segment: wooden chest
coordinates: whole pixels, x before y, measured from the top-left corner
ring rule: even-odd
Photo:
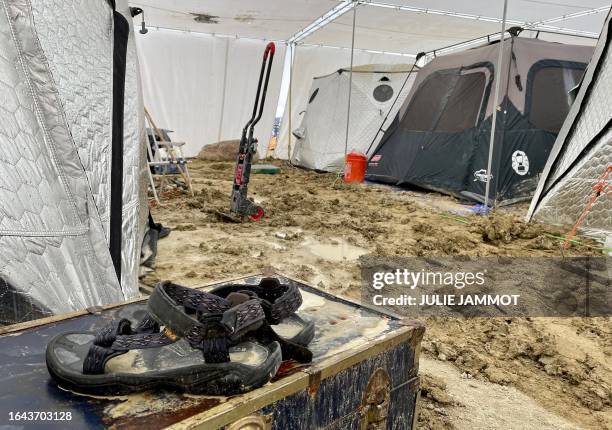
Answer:
[[[165,392],[149,392],[117,397],[89,397],[66,391],[58,387],[48,375],[44,359],[45,348],[48,340],[57,333],[74,330],[94,330],[107,322],[139,307],[145,312],[146,301],[142,300],[6,327],[0,329],[0,365],[2,370],[0,385],[0,424],[29,428],[94,429],[98,428],[155,429],[169,427],[180,429],[219,429],[237,430],[272,429],[278,430],[345,429],[410,429],[415,427],[419,391],[418,360],[424,328],[420,323],[399,318],[332,295],[298,281],[285,278],[288,282],[296,282],[303,292],[304,302],[299,314],[316,321],[316,335],[311,347],[315,357],[311,365],[301,367],[284,363],[276,377],[271,383],[246,394],[227,398],[189,395]],[[16,413],[29,412],[64,412],[64,420],[48,421],[32,420],[26,415]],[[249,283],[258,282],[257,275],[230,281]]]

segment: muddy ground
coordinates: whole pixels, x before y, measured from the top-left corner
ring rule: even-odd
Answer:
[[[358,298],[360,293],[359,257],[363,255],[436,256],[446,255],[511,256],[601,255],[598,244],[584,240],[565,251],[557,239],[566,229],[523,223],[526,205],[518,205],[489,217],[478,216],[452,198],[434,193],[394,190],[389,187],[366,185],[346,185],[333,174],[320,174],[280,164],[283,173],[275,175],[253,175],[249,194],[266,209],[266,215],[259,223],[230,224],[218,216],[218,211],[227,211],[233,163],[197,161],[190,165],[195,191],[193,198],[180,188],[166,191],[162,204],[153,208],[154,218],[174,229],[170,237],[160,242],[156,270],[142,279],[149,286],[162,279],[171,279],[178,283],[195,286],[220,278],[272,269],[305,280],[327,290]],[[498,428],[502,429],[569,428],[612,429],[612,327],[608,318],[558,318],[460,319],[429,318],[425,322],[427,327],[421,362],[423,381],[420,429]]]

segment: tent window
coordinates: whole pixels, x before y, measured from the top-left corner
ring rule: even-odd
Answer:
[[[432,130],[433,124],[435,119],[439,113],[441,101],[444,97],[451,90],[452,80],[450,73],[435,72],[420,85],[412,99],[408,107],[407,112],[401,124],[401,128],[408,130],[427,131]]]
[[[386,76],[382,77],[379,81],[380,82],[388,82],[391,80],[387,77]]]
[[[319,88],[316,88],[311,95],[309,99],[309,104],[313,102],[317,95],[319,91]]]
[[[533,78],[531,92],[531,104],[529,108],[529,121],[537,128],[549,131],[554,133],[558,133],[570,109],[572,102],[570,91],[580,82],[584,69],[580,68],[571,68],[555,66],[543,67],[537,70]]]
[[[394,93],[393,88],[389,85],[385,84],[381,84],[376,87],[373,92],[373,96],[376,101],[382,103],[386,102],[391,99]]]
[[[476,126],[478,115],[480,111],[486,81],[485,74],[481,72],[460,75],[456,84],[435,127],[435,131],[448,132],[459,132]]]
[[[458,132],[476,126],[478,116],[480,111],[486,84],[486,78],[485,73],[479,72],[460,74],[458,70],[448,70],[434,73],[424,82],[420,86],[411,101],[401,127],[408,130],[425,131]]]

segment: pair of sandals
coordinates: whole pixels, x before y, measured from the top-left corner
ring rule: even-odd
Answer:
[[[69,332],[58,335],[49,342],[46,353],[46,360],[49,373],[61,386],[82,393],[100,395],[117,395],[158,388],[179,390],[195,394],[218,395],[230,395],[242,393],[264,385],[274,376],[283,360],[294,360],[300,363],[310,363],[313,354],[307,347],[314,337],[314,323],[301,318],[295,313],[303,301],[299,290],[294,284],[282,284],[277,278],[263,278],[258,285],[224,285],[207,292],[185,287],[168,282],[159,283],[148,300],[146,316],[134,327],[127,317],[112,322],[98,332]]]

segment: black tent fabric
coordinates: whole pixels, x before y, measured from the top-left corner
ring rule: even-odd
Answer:
[[[586,60],[592,48],[567,45],[568,53],[558,58],[546,55],[546,44],[551,43],[556,51],[563,45],[540,41],[531,48],[540,55],[529,54],[523,38],[513,38],[507,44],[505,67],[509,70],[502,82],[505,93],[498,107],[502,114],[497,116],[492,172],[490,176],[486,172],[492,121],[492,106],[494,75],[494,44],[468,51],[466,55],[458,54],[444,58],[435,59],[424,67],[405,105],[386,132],[378,147],[369,159],[366,179],[402,186],[410,184],[439,191],[474,201],[484,201],[487,180],[491,181],[490,198],[500,204],[506,204],[530,198],[537,186],[539,175],[545,165],[560,127],[571,105],[567,93],[579,81],[586,66]],[[525,64],[527,60],[533,60],[527,69]],[[521,46],[515,53],[515,45]]]

